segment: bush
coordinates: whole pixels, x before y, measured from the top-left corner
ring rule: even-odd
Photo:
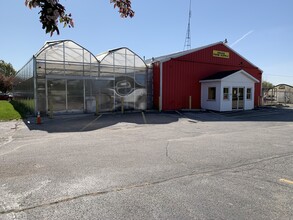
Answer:
[[[15,110],[19,112],[19,114],[23,117],[21,118],[25,118],[29,115],[33,114],[32,110],[23,103],[13,100],[10,103],[12,104]]]

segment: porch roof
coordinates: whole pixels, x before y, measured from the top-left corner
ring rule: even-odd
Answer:
[[[259,82],[260,81],[245,71],[241,69],[242,70],[236,70],[224,71],[218,72],[210,76],[206,77],[199,81],[202,83],[203,82],[220,81],[224,80],[225,79],[234,74],[238,74],[236,73],[242,74],[249,78],[250,79],[255,82]]]

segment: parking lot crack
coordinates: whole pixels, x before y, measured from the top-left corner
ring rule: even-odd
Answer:
[[[72,201],[83,198],[90,197],[94,197],[111,193],[138,188],[142,188],[164,183],[178,179],[194,176],[201,175],[214,175],[225,172],[249,166],[255,164],[277,159],[282,158],[292,157],[293,153],[289,154],[288,153],[285,155],[278,155],[258,160],[243,164],[226,167],[198,172],[195,171],[186,173],[181,175],[176,175],[168,178],[160,179],[150,182],[145,182],[132,185],[125,186],[99,191],[83,194],[71,197],[63,198],[58,199],[58,200],[33,206],[21,208],[12,208],[14,209],[0,211],[0,215],[5,214],[17,213],[24,212],[35,209],[40,208],[44,208],[63,203]]]

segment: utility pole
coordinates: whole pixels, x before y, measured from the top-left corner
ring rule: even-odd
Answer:
[[[190,0],[189,11],[188,25],[187,30],[185,41],[184,45],[184,49],[182,50],[187,50],[191,49],[191,35],[190,31],[191,15],[191,0]]]

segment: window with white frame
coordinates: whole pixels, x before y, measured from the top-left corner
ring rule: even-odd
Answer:
[[[229,88],[225,87],[224,89],[223,87],[223,100],[229,100]]]
[[[208,90],[208,100],[215,100],[216,98],[216,87],[209,87]]]
[[[252,89],[251,88],[247,88],[246,93],[246,98],[247,100],[251,100],[252,98]]]

